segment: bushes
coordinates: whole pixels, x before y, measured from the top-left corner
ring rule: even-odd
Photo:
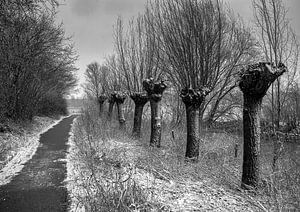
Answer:
[[[31,119],[40,112],[44,111],[48,114],[54,112],[65,113],[65,104],[62,99],[64,94],[75,85],[76,80],[73,74],[76,69],[74,65],[76,58],[70,39],[65,36],[63,26],[55,24],[55,19],[56,7],[40,3],[45,2],[55,3],[55,0],[36,0],[31,2],[23,1],[1,1],[0,6],[1,14],[8,19],[4,18],[0,20],[0,118],[4,119],[8,118],[16,120],[20,119],[25,120]]]
[[[51,94],[53,95],[48,95],[46,96],[40,101],[39,106],[37,113],[40,115],[45,115],[49,116],[54,115],[67,115],[67,103],[65,99],[60,95],[56,94]]]
[[[136,183],[133,178],[135,167],[126,161],[122,150],[111,146],[110,139],[115,137],[126,138],[122,132],[120,132],[112,127],[112,124],[108,124],[98,118],[98,112],[95,105],[89,107],[84,111],[83,115],[78,118],[73,131],[73,144],[76,150],[71,151],[71,156],[70,160],[75,164],[73,170],[72,180],[77,188],[72,192],[75,206],[73,207],[79,208],[83,207],[87,211],[148,211],[152,207],[146,203],[147,197],[140,187]]]

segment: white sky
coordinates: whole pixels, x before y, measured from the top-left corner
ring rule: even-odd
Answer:
[[[88,64],[95,61],[102,62],[104,57],[112,53],[114,48],[113,37],[113,26],[118,15],[122,16],[123,18],[128,19],[138,14],[143,12],[145,4],[147,0],[65,0],[65,4],[59,7],[58,20],[64,23],[67,35],[72,35],[75,47],[79,55],[79,59],[76,64],[79,69],[78,73],[79,83],[83,83],[85,79],[83,75]],[[252,19],[252,7],[251,0],[223,0],[226,2],[232,7],[235,12],[241,15],[246,23],[250,23]],[[300,39],[300,10],[300,0],[284,0],[289,10],[289,16],[291,19],[292,24]]]

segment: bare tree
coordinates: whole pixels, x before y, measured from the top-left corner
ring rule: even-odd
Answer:
[[[144,90],[145,80],[151,77],[156,79],[159,78],[161,72],[159,66],[158,50],[155,36],[151,30],[152,26],[148,24],[147,19],[151,18],[147,14],[143,16],[139,15],[136,19],[132,19],[129,24],[129,29],[127,33],[123,30],[124,26],[122,19],[119,17],[117,21],[115,33],[116,52],[117,52],[119,65],[125,79],[127,90],[130,94],[131,99],[134,101],[135,105],[134,119],[132,135],[138,139],[141,135],[142,114],[144,106],[150,99],[152,115],[151,116],[151,120],[155,120],[157,122],[151,121],[151,131],[150,144],[153,145],[160,146],[160,123],[155,123],[160,121],[159,111],[157,105],[159,105],[160,98],[154,100],[148,91],[149,89]],[[156,101],[156,104],[152,103]]]
[[[16,16],[8,16],[9,20],[2,17],[0,25],[0,76],[1,82],[5,82],[1,87],[2,104],[4,105],[4,116],[15,119],[32,119],[33,115],[41,113],[47,109],[49,111],[54,110],[55,102],[50,101],[62,100],[67,91],[74,86],[76,81],[73,74],[76,69],[73,64],[76,59],[70,39],[66,37],[62,25],[56,25],[54,19],[56,14],[45,10],[34,12],[28,11],[22,3],[27,4],[23,1],[16,2],[12,0],[12,8],[7,8],[2,11]],[[9,3],[5,0],[1,5],[1,10],[4,3]],[[29,8],[34,10],[34,6]]]
[[[231,81],[231,75],[227,73],[248,54],[251,45],[250,34],[236,27],[229,11],[225,10],[224,6],[218,1],[167,0],[167,1],[158,0],[152,5],[153,15],[155,18],[155,27],[161,41],[161,47],[165,54],[166,63],[170,65],[166,70],[168,76],[176,87],[181,91],[181,96],[186,108],[187,126],[187,140],[186,157],[195,160],[198,158],[200,141],[199,132],[200,125],[199,118],[200,109],[204,106],[206,96],[219,84],[224,88],[222,76],[227,76]],[[238,31],[245,33],[242,39],[234,33]],[[238,48],[233,52],[233,47]]]
[[[218,110],[220,105],[233,90],[237,87],[236,80],[236,76],[242,66],[249,64],[257,58],[258,52],[256,48],[256,41],[252,35],[252,33],[249,28],[247,28],[241,20],[233,16],[230,18],[231,24],[235,26],[229,30],[227,40],[223,41],[223,45],[227,47],[227,53],[231,56],[220,62],[220,72],[216,79],[214,86],[213,84],[214,89],[207,98],[207,100],[205,103],[201,112],[201,118],[202,118],[204,111],[210,106],[208,113],[207,122],[208,127],[219,118],[224,114],[231,111],[234,107],[239,107],[239,105],[234,102],[230,103],[227,107],[222,109],[223,110]]]
[[[107,98],[107,90],[108,84],[107,80],[108,74],[108,68],[105,66],[101,66],[98,62],[94,62],[88,65],[85,73],[86,81],[85,89],[88,94],[94,98],[95,98],[99,105],[99,112],[101,116],[103,112],[103,105],[105,101]]]
[[[141,131],[142,117],[144,105],[148,102],[148,96],[143,90],[142,84],[142,80],[147,76],[146,58],[146,51],[144,29],[145,27],[143,21],[143,19],[140,15],[136,20],[132,20],[129,25],[129,32],[125,34],[123,27],[123,22],[121,17],[118,18],[115,31],[115,40],[116,50],[118,57],[120,65],[120,70],[123,74],[126,82],[126,88],[135,104],[134,119],[132,134],[134,137],[139,138],[141,135]]]
[[[244,96],[243,119],[244,148],[243,161],[242,184],[243,187],[248,188],[249,186],[253,187],[257,187],[259,182],[260,154],[260,113],[261,103],[263,98],[266,94],[268,89],[273,82],[287,70],[285,65],[279,63],[278,67],[274,67],[272,63],[260,63],[247,66],[247,69],[242,69],[240,73],[240,77],[239,86]]]
[[[299,55],[299,43],[295,34],[290,25],[287,15],[287,10],[282,0],[253,0],[254,16],[257,29],[257,35],[259,39],[262,56],[265,61],[269,61],[277,65],[281,62],[285,63],[290,71],[282,81],[278,78],[276,81],[276,85],[272,84],[271,95],[271,111],[273,130],[275,130],[274,126],[276,126],[276,130],[280,130],[281,111],[282,105],[285,101],[286,95],[282,96],[282,94],[286,94],[293,82],[296,74]],[[281,145],[278,145],[279,139],[274,139],[274,151],[273,170],[276,166],[276,160]]]
[[[290,25],[289,20],[287,16],[287,10],[282,0],[253,0],[253,4],[255,21],[257,28],[258,28],[257,33],[260,43],[260,48],[262,52],[263,59],[274,63],[277,65],[281,62],[285,63],[290,70],[286,77],[285,89],[289,90],[288,89],[293,81],[297,67],[298,62],[299,50],[299,43],[295,34],[293,30]],[[274,122],[278,131],[279,125],[281,112],[281,108],[282,102],[280,99],[281,95],[280,96],[281,89],[283,89],[279,78],[275,81],[277,82],[276,87],[276,104],[274,102],[274,87],[272,83],[272,102],[273,114],[275,114],[274,107],[276,106],[277,111],[276,118],[273,118],[273,124]]]
[[[105,65],[108,69],[107,84],[108,84],[107,89],[109,96],[108,98],[109,104],[108,119],[111,120],[114,105],[116,104],[118,113],[119,126],[121,130],[125,130],[126,126],[126,121],[124,115],[124,110],[123,105],[127,95],[125,91],[125,85],[124,76],[123,76],[121,71],[120,70],[120,63],[118,63],[118,58],[114,55],[112,55],[107,58],[106,57]]]

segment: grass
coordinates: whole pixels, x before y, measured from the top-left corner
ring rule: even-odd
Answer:
[[[87,110],[79,118],[74,129],[74,142],[77,152],[73,159],[78,164],[77,169],[77,180],[74,181],[81,191],[73,198],[77,199],[77,205],[74,210],[77,208],[83,208],[87,211],[148,211],[158,206],[148,204],[147,195],[136,183],[133,178],[135,171],[135,167],[128,161],[124,160],[124,151],[120,148],[111,147],[111,139],[119,139],[126,137],[123,133],[111,127],[110,123],[104,123],[99,119],[95,119],[98,115],[96,110],[88,108],[92,110]]]
[[[262,145],[263,151],[263,168],[268,171],[263,173],[263,187],[254,193],[241,190],[240,185],[242,162],[242,137],[223,130],[217,131],[205,130],[201,139],[200,156],[198,163],[187,163],[184,159],[186,134],[183,125],[170,129],[169,123],[163,123],[162,145],[160,149],[149,147],[150,123],[146,116],[142,129],[143,135],[141,139],[135,140],[131,138],[131,121],[127,122],[127,132],[120,132],[116,121],[109,123],[100,119],[95,105],[90,105],[79,119],[75,128],[74,139],[78,153],[74,159],[81,166],[78,166],[79,179],[77,183],[82,192],[76,196],[78,204],[87,211],[163,211],[216,210],[221,208],[225,211],[240,211],[244,210],[263,211],[285,211],[299,209],[299,165],[296,160],[293,163],[287,148],[279,160],[279,171],[274,173],[264,168],[271,165],[271,146],[266,142]]]
[[[54,123],[55,118],[43,117],[35,117],[32,122],[28,121],[20,121],[18,122],[8,121],[3,125],[7,126],[7,131],[0,134],[0,170],[19,152],[32,144],[32,140],[36,139],[35,136],[50,125]]]

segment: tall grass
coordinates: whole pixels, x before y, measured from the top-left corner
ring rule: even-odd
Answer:
[[[104,120],[99,119],[99,114],[93,105],[85,109],[77,121],[74,132],[74,143],[78,151],[74,160],[81,165],[76,166],[77,170],[77,177],[76,186],[82,191],[76,196],[78,208],[83,208],[87,211],[150,211],[154,206],[147,203],[147,195],[136,183],[133,179],[135,171],[135,166],[124,159],[124,153],[122,149],[114,148],[110,146],[110,139],[116,139],[120,140],[127,137],[125,134],[117,130],[116,123],[109,123]]]
[[[85,180],[81,183],[86,195],[77,197],[88,211],[145,211],[158,210],[160,206],[153,196],[151,190],[136,183],[135,173],[139,170],[149,173],[156,178],[169,182],[185,182],[189,180],[193,182],[207,180],[222,187],[226,187],[246,198],[253,206],[259,210],[285,211],[299,209],[300,195],[299,164],[296,158],[288,152],[293,150],[285,149],[279,161],[279,167],[278,172],[273,173],[270,168],[272,161],[271,155],[273,146],[262,140],[262,157],[263,185],[255,194],[239,192],[242,166],[243,150],[242,138],[240,134],[232,132],[241,130],[224,128],[220,130],[212,129],[203,131],[200,144],[200,155],[198,163],[187,163],[184,157],[186,142],[186,128],[181,125],[174,127],[167,121],[162,121],[162,147],[158,149],[149,146],[150,130],[150,122],[149,111],[145,113],[142,128],[143,136],[138,140],[131,139],[131,131],[132,119],[127,120],[127,132],[118,131],[118,123],[115,119],[110,123],[104,118],[100,120],[96,105],[91,105],[83,111],[76,127],[75,142],[79,150],[78,159],[84,164],[80,171],[81,175]],[[129,108],[126,117],[130,117],[131,110]]]

